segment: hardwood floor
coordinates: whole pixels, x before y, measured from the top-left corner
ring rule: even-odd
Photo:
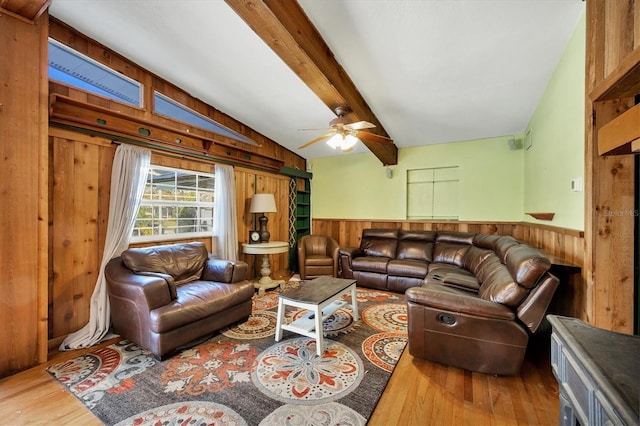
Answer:
[[[470,372],[414,358],[405,350],[368,424],[372,426],[413,425],[558,425],[558,386],[552,374],[549,359],[548,336],[533,342],[536,350],[529,351],[520,376],[508,377],[498,377]],[[74,397],[45,372],[46,366],[80,355],[83,351],[77,351],[52,354],[48,363],[0,380],[0,425],[101,425],[100,421]]]
[[[549,355],[549,335],[534,340],[528,353],[520,376],[500,377],[471,372],[415,358],[405,350],[369,422],[368,426],[414,425],[557,425],[559,417],[558,386],[551,370]]]

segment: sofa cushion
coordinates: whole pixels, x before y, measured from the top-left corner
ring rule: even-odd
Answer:
[[[452,264],[444,263],[431,263],[429,266],[429,275],[436,275],[443,276],[448,273],[460,273],[467,274],[471,276],[473,274],[461,267]]]
[[[501,236],[499,235],[477,234],[473,237],[473,245],[480,248],[488,249],[493,250],[496,242]]]
[[[427,275],[428,269],[428,263],[419,260],[407,259],[393,259],[388,262],[387,267],[387,275],[410,277],[423,278]]]
[[[511,275],[519,284],[528,288],[534,287],[541,276],[550,269],[551,264],[549,260],[536,249],[524,244],[520,244],[513,247],[507,252],[505,263]]]
[[[473,239],[476,234],[472,233],[465,232],[449,231],[440,231],[438,233],[436,241],[444,243],[453,243],[469,245],[473,245]]]
[[[367,256],[385,257],[390,258],[395,258],[398,240],[398,230],[378,229],[367,229],[363,231],[363,236],[361,241],[360,248],[365,254]]]
[[[124,263],[128,268],[137,273],[151,272],[167,274],[173,277],[176,286],[199,279],[201,275],[208,257],[207,250],[203,242],[190,242],[177,244],[128,249],[122,253],[121,257]]]
[[[449,243],[437,241],[435,245],[434,250],[433,261],[435,262],[452,264],[459,267],[463,266],[462,259],[471,246],[462,244]]]
[[[500,260],[496,254],[492,252],[479,266],[475,274],[480,282],[486,282],[492,274],[501,269],[504,269],[505,267]]]
[[[494,250],[496,254],[502,262],[505,262],[506,256],[509,250],[513,247],[520,244],[516,239],[510,236],[502,236],[497,239],[494,245]]]
[[[178,298],[171,303],[150,311],[150,329],[157,333],[164,333],[195,322],[237,306],[251,299],[255,292],[253,285],[247,281],[233,284],[197,280],[178,288]]]
[[[390,259],[386,257],[370,256],[363,256],[352,259],[352,267],[354,271],[369,272],[373,272],[383,274],[387,274],[387,265]]]
[[[511,276],[504,264],[503,267],[496,270],[486,281],[482,282],[479,291],[479,296],[483,299],[499,303],[512,307],[516,306],[526,297],[528,290],[517,284]]]
[[[493,252],[492,250],[484,249],[473,246],[471,246],[467,251],[463,257],[462,262],[465,269],[475,274],[477,273],[480,266]]]
[[[399,233],[399,239],[396,257],[398,259],[410,259],[431,262],[432,260],[433,244],[436,237],[436,233],[431,231],[405,231],[401,230]]]
[[[333,266],[333,258],[328,256],[322,255],[307,255],[306,258],[306,264],[310,266]]]

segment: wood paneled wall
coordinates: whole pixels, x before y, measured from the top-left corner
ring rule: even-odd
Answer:
[[[585,293],[586,320],[596,326],[620,332],[634,333],[634,303],[638,297],[634,296],[636,252],[635,229],[637,212],[635,205],[636,189],[635,180],[635,160],[633,155],[598,155],[598,131],[602,126],[634,106],[634,96],[640,93],[640,2],[632,0],[587,0],[587,6],[585,139],[585,267],[587,271]]]
[[[111,171],[116,146],[108,139],[57,128],[51,128],[49,149],[51,165],[49,196],[50,213],[49,236],[51,278],[49,282],[49,336],[51,346],[56,346],[67,334],[84,326],[89,318],[90,301],[97,278],[103,250],[109,209]],[[247,241],[248,231],[256,228],[254,215],[248,212],[253,193],[275,193],[278,213],[267,213],[272,240],[288,241],[288,223],[289,177],[239,167],[235,167],[236,207],[238,215],[238,258],[249,263],[249,278],[256,276],[256,258],[242,253],[241,243]],[[154,151],[151,159],[152,164],[210,173],[214,171],[214,163],[169,156]],[[277,275],[284,275],[289,269],[287,253],[271,256],[272,271]],[[132,246],[144,246],[174,243],[186,240],[170,240],[172,241],[137,244]],[[211,238],[200,239],[211,250]]]
[[[563,299],[558,302],[562,305],[562,314],[584,319],[588,316],[585,304],[584,267],[584,237],[581,231],[567,229],[526,222],[488,222],[416,221],[385,221],[330,219],[312,219],[312,229],[314,234],[328,235],[335,239],[341,247],[359,247],[363,229],[375,228],[417,230],[442,230],[481,233],[493,235],[510,235],[517,239],[540,249],[569,263],[582,268],[582,273],[569,276],[562,284],[561,292]]]
[[[0,154],[0,299],[0,378],[45,361],[47,356],[47,203],[47,111],[46,104],[47,22],[48,18],[46,12],[34,21],[0,8]]]

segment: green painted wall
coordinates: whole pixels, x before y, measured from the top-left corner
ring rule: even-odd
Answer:
[[[526,129],[531,131],[532,147],[524,152],[524,212],[555,212],[554,220],[550,222],[541,222],[556,226],[580,230],[584,230],[584,192],[571,192],[571,179],[580,178],[584,181],[585,61],[586,19],[583,13],[559,63]],[[523,221],[539,222],[525,214]]]
[[[312,202],[312,217],[318,218],[406,220],[406,182],[407,170],[422,168],[460,166],[459,194],[460,220],[469,221],[520,221],[522,216],[523,162],[523,150],[510,150],[507,142],[510,137],[501,137],[484,140],[478,140],[400,149],[398,165],[392,167],[393,178],[387,178],[385,168],[376,157],[369,153],[337,156],[308,160],[313,176],[311,184]]]
[[[571,192],[570,186],[571,179],[584,177],[584,118],[585,18],[583,14],[527,128],[531,130],[532,144],[530,149],[510,150],[507,143],[509,136],[478,140],[400,149],[398,165],[393,167],[393,177],[389,180],[381,163],[371,153],[332,156],[307,161],[312,173],[312,217],[320,218],[406,220],[406,174],[409,169],[454,166],[460,166],[459,204],[461,221],[536,221],[524,212],[554,212],[555,216],[552,222],[540,222],[556,226],[577,229],[584,229],[584,192]],[[520,144],[525,135],[514,135]]]

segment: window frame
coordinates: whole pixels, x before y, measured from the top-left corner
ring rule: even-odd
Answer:
[[[211,237],[213,232],[213,220],[215,196],[215,174],[211,173],[151,164],[145,187],[144,193],[139,207],[131,234],[130,242],[136,244],[141,243]],[[186,219],[198,221],[190,226],[203,226],[202,221],[209,221],[208,230],[191,232],[155,233],[157,229],[162,229],[162,221],[176,221],[175,227],[179,227],[179,216],[176,212],[174,217],[162,219],[162,214],[156,215],[156,209],[171,208],[178,209],[182,207],[196,208],[197,217]],[[136,231],[141,229],[138,225],[140,221],[146,219],[138,217],[143,209],[150,209],[152,215],[145,220],[151,220],[152,235],[136,235]],[[159,198],[153,197],[159,185],[169,188],[168,190],[173,193],[173,199],[163,199],[161,194]],[[158,170],[165,174],[173,173],[173,185],[166,181],[161,183],[154,181],[154,176],[158,176]],[[196,200],[190,201],[178,199],[182,191],[190,191],[191,187],[195,193]],[[180,184],[179,177],[185,175],[195,178],[196,183],[193,187]],[[211,187],[199,186],[199,182],[201,178],[211,179],[213,183]],[[211,193],[211,201],[199,201],[200,195]],[[200,216],[202,208],[211,210],[211,216]]]

